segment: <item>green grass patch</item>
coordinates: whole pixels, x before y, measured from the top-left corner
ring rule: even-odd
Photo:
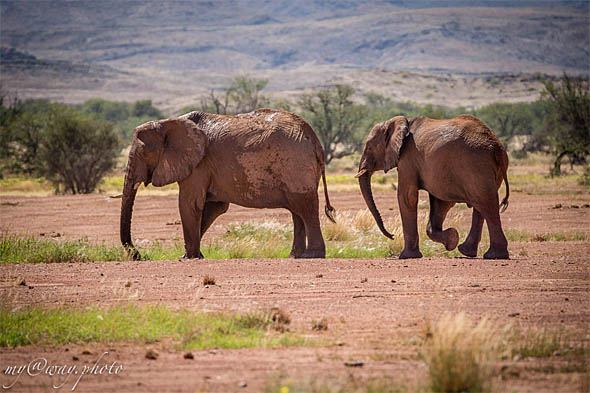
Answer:
[[[401,393],[408,392],[407,388],[389,377],[373,377],[367,378],[355,376],[351,373],[348,379],[327,377],[320,379],[317,378],[305,381],[293,381],[287,378],[281,377],[272,379],[266,384],[264,392],[267,393]]]
[[[566,331],[562,328],[554,329],[534,328],[529,330],[511,329],[507,335],[507,341],[511,351],[511,356],[517,356],[521,359],[534,358],[547,358],[555,356],[559,356],[561,359],[570,363],[581,360],[590,358],[590,343],[587,338]]]
[[[583,232],[578,231],[570,232],[555,232],[533,233],[522,230],[506,229],[505,231],[505,235],[508,241],[523,242],[532,242],[555,241],[584,241],[588,240],[588,236]]]
[[[331,258],[379,258],[400,256],[404,246],[401,219],[396,216],[386,226],[395,236],[394,240],[386,239],[377,228],[371,215],[366,211],[360,211],[353,215],[344,212],[337,215],[337,224],[326,221],[321,224],[326,246],[326,257]],[[30,237],[20,237],[3,233],[0,237],[0,264],[25,263],[46,263],[131,260],[130,257],[120,245],[94,244],[85,239],[71,241]],[[202,244],[201,251],[207,259],[285,258],[290,254],[293,237],[291,225],[274,222],[261,223],[233,223],[226,226],[224,234],[214,242]],[[583,231],[532,233],[525,231],[508,229],[504,232],[509,242],[576,241],[587,241],[588,237]],[[179,239],[171,242],[153,241],[146,245],[137,247],[143,260],[175,260],[185,253],[183,241]],[[419,212],[418,223],[420,241],[419,246],[424,257],[443,257],[450,258],[462,255],[458,250],[446,251],[443,245],[432,241],[425,233],[428,212]],[[460,215],[450,214],[445,223],[445,227],[458,227]],[[483,253],[489,246],[489,234],[484,230],[479,252]],[[464,238],[468,233],[461,233]]]
[[[75,241],[58,241],[51,239],[40,239],[32,237],[19,237],[15,235],[4,234],[0,236],[0,264],[23,263],[21,262],[36,263],[84,262],[89,261],[103,261],[124,260],[128,259],[126,252],[120,247],[112,247],[104,244],[98,245],[91,245],[87,239],[82,239]]]
[[[282,322],[277,322],[272,311],[241,314],[228,314],[195,312],[182,309],[176,311],[161,305],[150,305],[142,306],[127,304],[107,308],[89,307],[83,309],[67,308],[50,309],[33,306],[23,310],[10,310],[5,307],[0,307],[0,347],[14,347],[26,345],[55,345],[71,343],[104,342],[130,342],[143,344],[169,339],[180,349],[235,348],[296,346],[314,345],[314,342],[280,329]]]
[[[54,189],[50,182],[43,178],[28,178],[12,177],[10,178],[6,178],[0,179],[0,191],[3,193],[11,193],[34,194],[48,194],[53,193]]]
[[[525,193],[531,195],[567,195],[588,193],[578,183],[581,177],[580,174],[570,173],[555,177],[551,177],[545,174],[535,173],[511,173],[509,169],[508,177],[511,191]],[[503,185],[500,194],[504,193]]]

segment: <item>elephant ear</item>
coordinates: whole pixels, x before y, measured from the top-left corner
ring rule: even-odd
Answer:
[[[200,162],[205,155],[207,144],[207,139],[205,135],[197,126],[194,122],[186,119],[174,118],[163,120],[158,122],[157,132],[160,133],[160,139],[163,147],[158,164],[155,168],[152,177],[152,184],[157,187],[180,181],[189,176],[192,171]]]
[[[409,133],[409,126],[406,117],[402,116],[397,116],[384,123],[384,126],[386,134],[386,143],[384,161],[384,172],[386,173],[392,168],[397,167],[401,148],[405,138]]]

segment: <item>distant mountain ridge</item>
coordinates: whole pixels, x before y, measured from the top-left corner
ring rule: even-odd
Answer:
[[[391,72],[406,70],[425,73],[496,74],[540,73],[559,75],[564,71],[574,74],[588,74],[590,57],[590,1],[425,1],[278,0],[160,1],[85,1],[56,1],[2,0],[0,4],[1,20],[1,45],[5,51],[14,50],[47,62],[66,62],[104,67],[114,72],[99,74],[91,84],[97,88],[136,91],[153,86],[163,91],[182,84],[182,78],[190,77],[200,92],[217,87],[234,74],[260,75],[271,79],[270,88],[276,91],[299,89],[328,83],[349,72],[368,70]],[[19,70],[2,62],[4,84],[14,87],[6,78],[14,75],[21,89],[39,89],[30,81],[43,78],[26,68]],[[282,80],[280,75],[289,75],[301,82]],[[122,82],[114,71],[124,74],[126,79]],[[149,85],[145,78],[153,78]]]

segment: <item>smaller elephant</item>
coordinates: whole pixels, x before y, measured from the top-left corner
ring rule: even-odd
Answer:
[[[200,248],[201,238],[216,219],[228,210],[230,203],[253,208],[287,208],[291,213],[294,226],[294,237],[290,258],[325,258],[325,246],[320,227],[318,189],[319,179],[323,179],[327,217],[333,221],[333,208],[329,201],[325,176],[324,150],[312,128],[303,118],[290,112],[268,109],[260,109],[250,113],[228,116],[193,111],[180,117],[145,123],[135,129],[127,167],[122,198],[120,225],[121,242],[126,248],[134,250],[134,259],[140,258],[131,241],[131,218],[135,195],[140,184],[159,186],[179,182],[179,206],[187,258],[203,258]]]
[[[490,128],[480,120],[470,115],[463,115],[447,120],[436,120],[421,116],[409,118],[398,116],[374,126],[366,140],[357,175],[363,197],[384,236],[393,237],[386,229],[373,198],[371,188],[371,176],[376,171],[382,170],[386,173],[396,166],[398,170],[398,185],[397,194],[404,235],[404,248],[399,258],[420,258],[417,218],[418,190],[425,190],[429,193],[430,207],[427,235],[434,241],[444,244],[448,251],[457,247],[459,236],[455,228],[441,229],[449,209],[457,203],[466,203],[468,207],[473,207],[471,229],[466,239],[459,247],[460,252],[469,257],[476,257],[481,237],[484,219],[487,223],[490,236],[490,247],[484,255],[485,259],[509,259],[507,240],[502,230],[499,209],[505,210],[509,202],[509,186],[507,177],[508,157],[502,144]],[[503,180],[506,186],[505,197],[499,205],[498,190]]]

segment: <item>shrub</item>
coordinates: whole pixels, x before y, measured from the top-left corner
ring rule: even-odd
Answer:
[[[112,126],[105,123],[92,120],[72,110],[65,108],[58,108],[52,116],[51,126],[46,130],[43,144],[40,149],[40,157],[42,164],[42,173],[53,185],[57,193],[87,194],[94,191],[104,175],[114,168],[119,151],[119,140],[112,130]]]

